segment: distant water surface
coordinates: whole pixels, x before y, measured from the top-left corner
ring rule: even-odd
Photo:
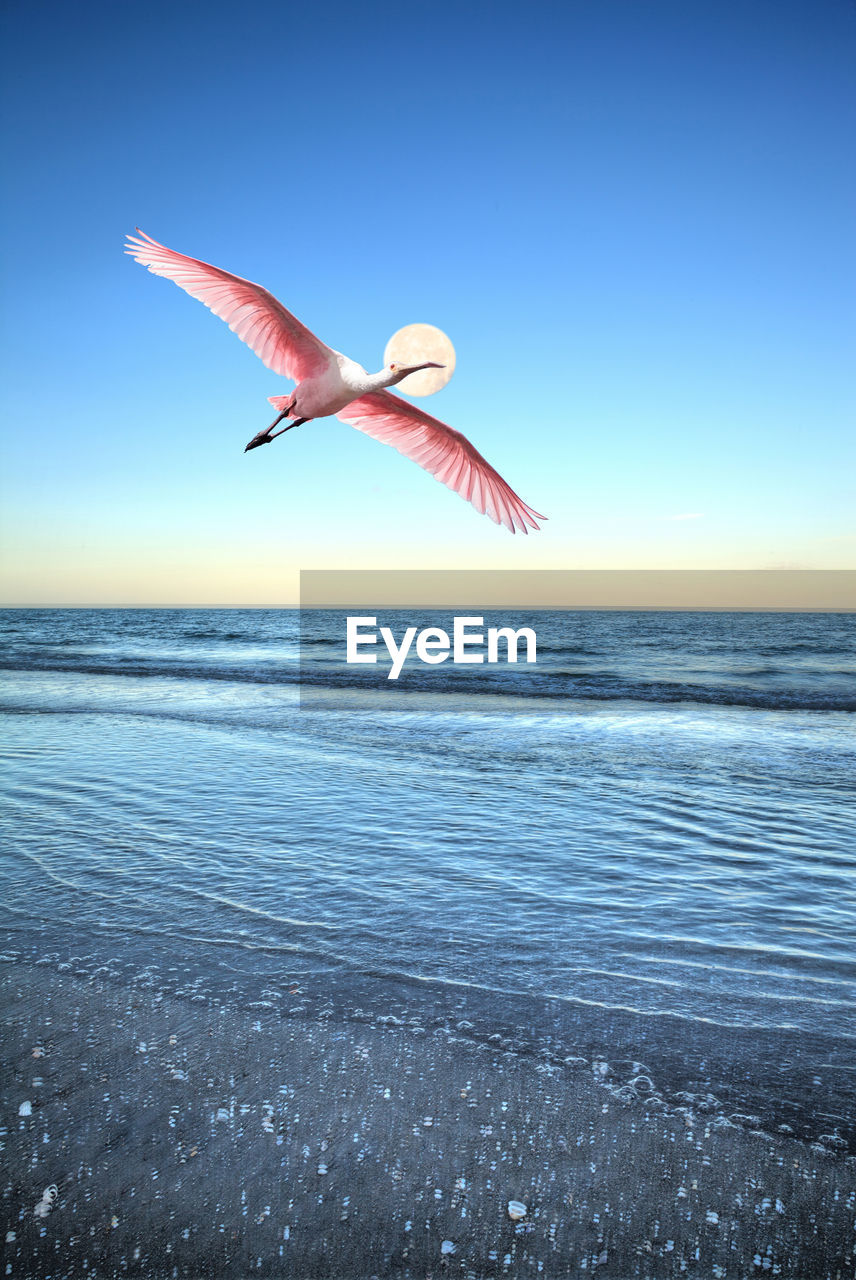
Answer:
[[[25,957],[84,973],[99,971],[203,999],[250,1003],[267,1017],[328,1010],[331,1016],[399,1019],[421,1034],[466,1035],[558,1063],[581,1057],[617,1089],[706,1104],[712,1112],[843,1144],[853,1140],[856,1075],[856,823],[853,815],[856,616],[843,614],[563,613],[538,615],[539,665],[479,672],[472,694],[406,712],[313,710],[297,705],[298,619],[291,611],[188,610],[8,610],[1,613],[3,685],[3,896],[8,958]],[[304,679],[334,690],[344,679],[329,657],[342,629],[336,616],[319,612],[304,631]]]

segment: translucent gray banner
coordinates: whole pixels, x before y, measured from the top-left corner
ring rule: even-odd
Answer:
[[[820,659],[831,641],[846,654],[856,627],[856,572],[729,571],[418,571],[304,571],[301,575],[299,687],[301,706],[321,709],[524,713],[573,711],[617,701],[641,702],[649,707],[680,702],[755,707],[851,710],[856,680],[843,663],[830,672]]]

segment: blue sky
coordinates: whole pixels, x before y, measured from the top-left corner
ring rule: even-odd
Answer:
[[[848,0],[753,0],[752,4],[614,0],[581,3],[385,5],[13,3],[4,8],[7,203],[1,215],[6,251],[4,335],[3,600],[26,603],[291,603],[299,568],[675,568],[852,567],[856,561],[853,402],[856,6]],[[243,444],[272,418],[265,397],[289,389],[200,304],[122,255],[122,238],[135,224],[168,245],[265,284],[323,339],[375,371],[392,332],[416,320],[439,325],[455,342],[458,370],[447,388],[421,405],[466,433],[528,503],[551,517],[541,533],[514,539],[400,456],[333,419],[308,425],[245,457]]]

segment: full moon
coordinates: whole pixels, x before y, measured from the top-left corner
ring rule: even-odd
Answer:
[[[385,366],[394,363],[410,366],[433,360],[445,367],[426,369],[410,375],[401,381],[395,389],[415,397],[431,395],[447,384],[454,372],[456,360],[454,347],[446,334],[432,324],[414,323],[400,329],[390,339],[386,346],[384,357]]]

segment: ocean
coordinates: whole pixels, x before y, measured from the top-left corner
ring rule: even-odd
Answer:
[[[539,663],[466,674],[407,669],[389,706],[363,697],[367,676],[335,661],[342,616],[320,611],[303,620],[290,610],[8,610],[2,611],[3,960],[257,1013],[262,1021],[316,1017],[394,1027],[416,1041],[429,1035],[491,1045],[559,1070],[592,1072],[602,1088],[648,1108],[701,1110],[716,1123],[800,1137],[833,1151],[856,1151],[856,821],[852,800],[856,772],[856,616],[850,614],[577,612],[537,614]]]

